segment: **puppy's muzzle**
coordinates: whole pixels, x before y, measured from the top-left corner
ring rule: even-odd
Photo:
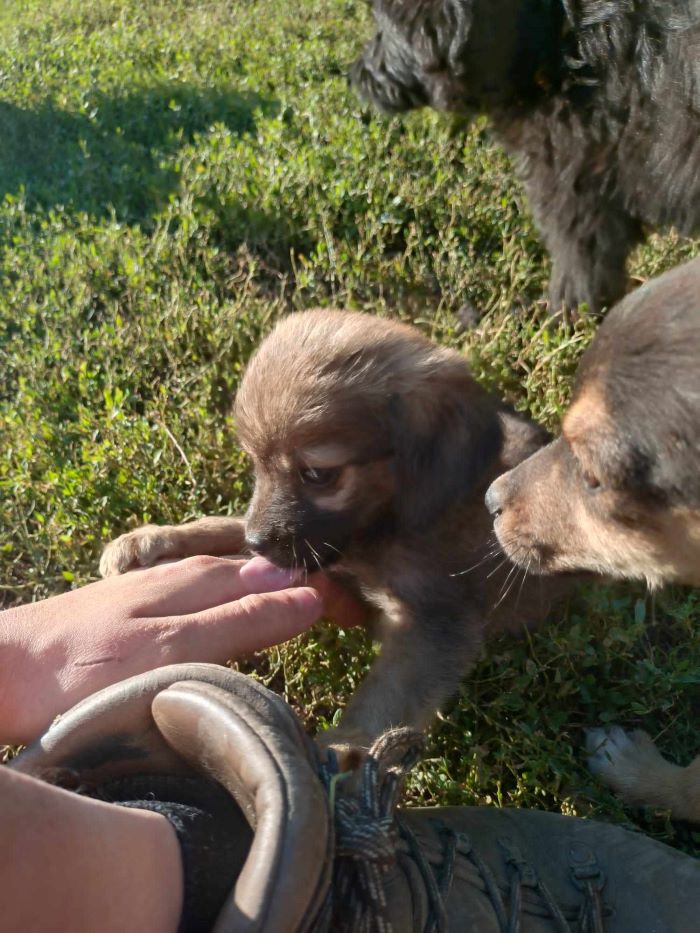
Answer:
[[[494,520],[499,517],[507,506],[509,495],[509,483],[508,476],[504,475],[496,479],[489,487],[485,496],[485,504],[489,513]]]
[[[311,541],[301,533],[297,534],[257,533],[253,531],[246,534],[246,546],[256,554],[266,557],[278,566],[286,568],[305,568],[310,571],[323,569],[338,559],[340,551],[331,544]]]
[[[269,521],[269,515],[251,516],[248,521],[246,531],[246,544],[251,551],[267,558],[280,567],[304,567],[309,570],[318,570],[326,567],[339,559],[347,542],[351,526],[351,517],[344,515],[310,511],[304,515]]]
[[[256,554],[263,556],[271,556],[275,551],[279,550],[281,542],[279,538],[275,536],[251,529],[247,529],[246,534],[246,545],[248,549]]]
[[[429,104],[429,97],[426,90],[410,71],[404,73],[405,69],[392,67],[384,53],[381,37],[376,37],[366,48],[364,52],[357,60],[352,68],[350,77],[351,83],[361,98],[387,114],[396,114],[423,107]]]

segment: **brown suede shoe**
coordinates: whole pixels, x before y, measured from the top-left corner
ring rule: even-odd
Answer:
[[[687,933],[698,928],[700,913],[700,862],[649,839],[614,826],[535,811],[475,807],[395,810],[403,776],[418,758],[421,739],[404,729],[387,733],[375,745],[364,764],[356,790],[337,792],[345,779],[326,764],[319,766],[316,751],[288,706],[260,684],[225,668],[197,664],[166,667],[99,692],[60,718],[37,743],[12,762],[10,767],[82,792],[101,794],[100,788],[135,781],[141,791],[151,780],[152,797],[176,779],[200,784],[199,801],[214,800],[223,787],[235,817],[227,826],[226,866],[235,873],[212,928],[216,933],[318,931],[450,931],[485,933],[565,931],[631,933]]]

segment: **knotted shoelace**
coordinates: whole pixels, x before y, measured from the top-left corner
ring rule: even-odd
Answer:
[[[505,898],[491,870],[465,834],[456,832],[437,819],[433,823],[442,844],[442,855],[437,868],[430,863],[414,833],[395,811],[405,776],[420,759],[424,737],[410,729],[393,729],[381,736],[370,749],[361,768],[357,791],[337,793],[338,784],[348,776],[341,774],[333,753],[318,769],[329,797],[335,832],[335,858],[332,881],[324,904],[312,927],[313,933],[394,933],[387,911],[385,875],[396,863],[398,846],[405,848],[419,872],[425,888],[428,905],[425,933],[445,933],[447,926],[445,902],[452,884],[457,857],[467,858],[477,870],[493,909],[500,933],[520,933],[523,908],[522,895],[524,887],[537,892],[552,921],[552,929],[558,933],[604,933],[603,918],[605,912],[601,895],[604,879],[593,854],[571,866],[571,879],[584,896],[575,925],[571,926],[549,890],[512,840],[502,837],[498,842],[509,870],[509,888]]]

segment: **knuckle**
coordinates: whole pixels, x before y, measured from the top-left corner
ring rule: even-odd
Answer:
[[[188,568],[189,567],[195,570],[199,569],[205,571],[210,568],[221,565],[223,563],[222,559],[211,555],[199,554],[186,558],[184,562]]]
[[[157,665],[176,663],[190,655],[191,633],[190,628],[187,624],[186,617],[181,617],[176,620],[163,619],[153,633],[153,644],[157,654]]]
[[[269,598],[264,594],[251,594],[245,598],[245,603],[246,609],[249,614],[254,615],[266,611],[269,604]]]

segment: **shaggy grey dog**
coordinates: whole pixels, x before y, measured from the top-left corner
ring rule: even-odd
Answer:
[[[683,234],[700,230],[700,0],[375,0],[374,9],[378,30],[353,68],[353,80],[361,95],[386,112],[399,112],[426,105],[443,111],[488,113],[497,138],[512,156],[553,263],[549,294],[551,310],[574,309],[583,302],[595,313],[612,304],[626,291],[625,261],[631,249],[643,236],[643,226],[675,225]]]

